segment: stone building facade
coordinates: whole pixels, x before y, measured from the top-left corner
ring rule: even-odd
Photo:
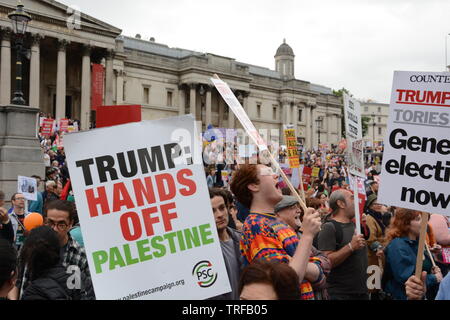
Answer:
[[[295,56],[291,47],[284,40],[277,50],[275,56],[275,70],[237,61],[233,58],[171,47],[157,42],[153,39],[146,40],[122,35],[121,30],[85,14],[72,12],[67,6],[52,0],[23,0],[24,8],[33,18],[29,25],[26,41],[27,48],[31,48],[29,60],[24,61],[24,94],[28,104],[59,118],[68,117],[81,120],[81,129],[89,129],[92,118],[90,102],[91,88],[91,63],[102,63],[105,68],[104,92],[103,105],[126,104],[142,104],[142,119],[157,119],[191,113],[202,123],[204,130],[209,123],[216,127],[239,128],[239,123],[208,79],[215,73],[229,84],[258,129],[282,129],[284,124],[292,124],[296,129],[299,141],[308,148],[316,146],[320,137],[320,143],[337,143],[341,138],[342,102],[332,92],[330,88],[294,78]],[[9,104],[13,88],[15,52],[7,14],[15,8],[16,0],[0,0],[0,33],[1,41],[0,64],[0,106]]]
[[[389,104],[386,104],[374,102],[361,102],[361,113],[362,117],[366,117],[370,119],[368,123],[368,128],[366,136],[362,138],[370,144],[375,143],[376,146],[381,144],[384,140],[387,130],[387,126],[389,114]]]

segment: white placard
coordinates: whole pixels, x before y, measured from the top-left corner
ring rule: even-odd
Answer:
[[[37,186],[37,182],[35,178],[28,177],[22,176],[18,176],[18,187],[17,192],[21,193],[24,195],[25,199],[35,201],[37,200],[37,191],[38,193]]]
[[[212,211],[201,158],[201,148],[193,146],[200,145],[200,138],[192,114],[155,121],[146,121],[68,134],[65,138],[65,148],[88,260],[96,297],[100,299],[204,299],[231,291]]]
[[[349,96],[348,94],[344,93],[343,95],[345,124],[347,141],[348,145],[347,151],[349,156],[349,172],[354,175],[365,178],[364,169],[363,144],[362,137],[361,111],[361,107],[359,101]]]
[[[258,147],[260,151],[266,150],[267,146],[265,142],[256,129],[243,108],[236,97],[232,91],[229,87],[227,83],[219,79],[213,78],[209,78],[213,83],[218,91],[221,95],[224,100],[231,109],[243,126],[247,133]]]
[[[390,205],[450,216],[450,156],[450,73],[420,72],[412,72],[396,71],[394,75],[387,131],[384,142],[384,151],[378,202]]]

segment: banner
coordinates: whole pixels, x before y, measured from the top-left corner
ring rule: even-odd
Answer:
[[[211,206],[201,156],[201,140],[192,114],[160,120],[138,122],[69,134],[65,138],[65,149],[90,270],[97,299],[118,299],[122,300],[137,299],[205,299],[231,291]]]
[[[387,130],[384,143],[384,150],[379,193],[379,202],[384,204],[450,216],[450,193],[449,189],[450,175],[450,164],[449,160],[450,148],[449,132],[450,124],[450,73],[418,72],[395,71],[394,76]]]
[[[94,63],[92,64],[91,81],[91,110],[97,110],[97,107],[103,105],[104,82],[105,73],[103,65]]]
[[[26,177],[22,176],[18,176],[18,186],[17,191],[18,193],[22,193],[24,195],[25,199],[30,200],[36,201],[37,199],[37,182],[35,178]]]
[[[295,133],[295,130],[292,125],[288,125],[290,126],[286,126],[286,128],[284,131],[285,140],[287,148],[287,155],[289,163],[289,167],[292,168],[298,168],[300,164],[299,161],[299,157],[297,145],[297,141]]]
[[[344,104],[346,136],[350,147],[347,151],[349,155],[349,170],[350,174],[365,178],[364,168],[363,147],[362,133],[361,114],[361,109],[359,101],[351,97],[344,92],[343,97]]]
[[[44,136],[49,136],[53,135],[54,131],[53,129],[54,127],[54,121],[56,120],[49,118],[45,118],[44,120],[43,118],[41,129],[41,135]]]

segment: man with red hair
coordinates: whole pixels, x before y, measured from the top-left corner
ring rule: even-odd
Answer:
[[[296,271],[301,282],[301,299],[314,299],[312,284],[323,281],[324,275],[320,261],[309,261],[313,238],[320,230],[321,221],[319,213],[310,208],[304,214],[302,226],[303,235],[300,241],[292,228],[286,224],[277,220],[274,211],[275,206],[283,199],[277,176],[269,166],[259,165],[243,165],[235,174],[231,184],[231,189],[239,202],[251,210],[244,223],[240,246],[244,259],[244,265],[250,264],[255,259],[276,260],[287,263]],[[304,279],[313,279],[311,282]]]

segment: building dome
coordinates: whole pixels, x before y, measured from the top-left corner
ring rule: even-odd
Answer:
[[[285,55],[291,56],[295,56],[292,48],[287,44],[285,39],[284,39],[282,44],[279,47],[276,52],[276,53],[275,57]]]

